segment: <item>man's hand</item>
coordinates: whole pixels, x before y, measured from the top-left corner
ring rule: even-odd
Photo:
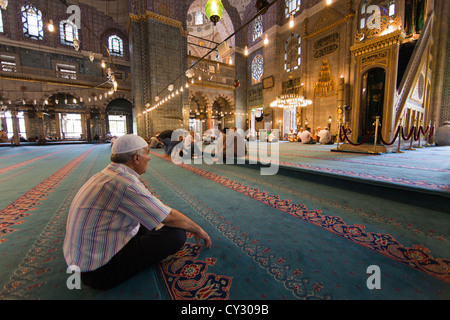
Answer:
[[[211,240],[208,234],[202,229],[197,233],[193,233],[194,237],[196,241],[197,245],[201,245],[201,240],[203,240],[204,241],[204,245],[206,248],[210,248],[211,246]]]
[[[201,240],[203,240],[206,248],[211,248],[211,240],[208,234],[197,224],[183,214],[176,210],[172,208],[171,212],[169,214],[162,222],[165,226],[166,225],[170,227],[175,227],[180,228],[184,230],[193,234],[198,245],[201,245]]]

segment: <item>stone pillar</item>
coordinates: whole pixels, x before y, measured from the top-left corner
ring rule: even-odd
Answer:
[[[89,144],[90,143],[92,142],[91,131],[91,113],[90,109],[86,109],[85,114],[86,133],[86,140]]]
[[[101,129],[101,142],[105,142],[106,136],[106,129],[105,118],[106,116],[105,111],[100,111]]]
[[[18,120],[17,115],[18,112],[16,110],[12,110],[10,111],[11,115],[13,128],[13,139],[12,137],[13,142],[11,142],[15,145],[19,145],[20,144],[19,133],[19,124]]]

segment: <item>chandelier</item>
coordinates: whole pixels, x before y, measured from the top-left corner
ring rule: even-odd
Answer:
[[[0,0],[0,7],[5,10],[7,9],[8,4],[8,0]]]
[[[307,99],[302,95],[295,92],[292,78],[291,80],[290,78],[286,89],[286,93],[277,97],[277,99],[270,104],[271,107],[284,108],[301,107],[305,107],[312,104],[312,101]]]

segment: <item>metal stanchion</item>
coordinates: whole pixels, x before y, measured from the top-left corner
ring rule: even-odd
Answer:
[[[410,146],[407,150],[415,151],[417,149],[412,148],[412,146],[414,139],[415,134],[414,134],[416,126],[416,120],[414,120],[413,124],[412,133],[410,138],[411,138]]]
[[[423,146],[421,146],[420,135],[420,127],[419,125],[418,132],[418,144],[417,148],[423,148]],[[421,122],[422,130],[423,128],[423,119]]]
[[[401,151],[401,147],[402,131],[403,129],[402,124],[403,120],[401,117],[399,127],[398,133],[399,131],[398,138],[398,147],[396,151],[393,151],[393,153],[404,153],[404,151]]]
[[[426,141],[427,142],[425,146],[425,147],[429,147],[433,145],[430,144],[430,138],[432,130],[431,123],[432,125],[432,121],[430,121],[429,124],[428,129],[429,127],[429,129]]]
[[[337,141],[337,145],[336,150],[340,150],[340,136],[341,124],[341,120],[339,116],[338,127]]]
[[[374,151],[370,152],[369,150],[369,153],[376,154],[382,154],[379,152],[377,152],[377,142],[378,134],[379,118],[381,117],[377,116],[376,115],[375,128],[374,145]]]

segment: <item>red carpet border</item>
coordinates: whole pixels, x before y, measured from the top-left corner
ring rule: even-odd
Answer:
[[[284,257],[278,257],[271,252],[270,248],[264,248],[258,244],[258,240],[250,237],[238,227],[231,224],[224,216],[218,215],[213,209],[208,207],[196,197],[173,182],[166,176],[162,177],[155,169],[151,173],[162,180],[176,193],[197,212],[206,219],[220,232],[230,240],[255,262],[277,281],[282,283],[285,289],[289,291],[296,299],[331,299],[331,295],[323,293],[323,283],[311,281],[310,279],[304,277],[303,270],[299,269],[291,270],[291,266],[286,263]],[[224,276],[216,276],[216,281],[229,278]],[[163,269],[165,278],[172,276]],[[223,288],[216,284],[216,288]],[[208,287],[202,290],[210,290]],[[183,288],[185,292],[187,288]],[[213,286],[209,285],[210,289]]]
[[[435,230],[429,229],[424,230],[421,226],[416,225],[410,222],[404,223],[392,217],[386,217],[374,212],[368,212],[362,209],[358,209],[348,205],[335,201],[330,200],[324,197],[319,197],[315,194],[310,194],[303,191],[299,192],[286,187],[270,184],[265,180],[252,178],[247,176],[244,177],[232,171],[226,171],[217,167],[215,171],[222,171],[226,174],[235,176],[238,178],[244,178],[248,180],[253,181],[259,184],[263,184],[270,188],[274,189],[300,197],[303,199],[307,199],[337,208],[353,214],[379,222],[395,226],[396,228],[400,228],[420,234],[424,235],[430,238],[445,241],[449,241],[447,234],[440,233],[436,233]]]
[[[79,179],[78,184],[74,186],[68,194],[66,198],[61,205],[56,211],[25,257],[15,271],[9,282],[5,285],[4,292],[0,292],[0,298],[17,299],[22,299],[35,298],[35,290],[42,286],[47,285],[46,276],[50,273],[57,274],[61,274],[65,273],[65,264],[62,265],[63,270],[54,270],[48,265],[51,261],[59,259],[62,254],[62,245],[65,235],[66,219],[68,211],[74,196],[81,186],[85,179]],[[91,148],[70,162],[47,179],[41,183],[57,180],[59,184],[73,172],[92,150]],[[92,167],[95,161],[92,161],[81,178],[88,178],[92,173]],[[51,185],[52,189],[56,189],[57,185]],[[37,199],[36,205],[40,204]],[[45,190],[44,185],[41,189]],[[57,288],[58,284],[54,286]]]
[[[323,215],[320,210],[309,210],[302,204],[298,204],[292,203],[290,199],[282,200],[276,195],[272,195],[267,192],[262,192],[257,189],[207,171],[191,165],[181,164],[179,166],[199,175],[243,194],[249,197],[262,202],[285,213],[292,215],[351,241],[427,274],[447,283],[450,283],[450,260],[446,259],[435,258],[430,255],[430,250],[423,246],[417,245],[410,247],[405,247],[391,236],[388,234],[365,232],[365,226],[361,225],[348,225],[339,217]],[[160,158],[162,156],[156,153],[151,153]]]
[[[36,209],[36,208],[46,196],[54,190],[65,178],[69,176],[72,172],[84,159],[90,152],[93,149],[91,148],[67,164],[42,182],[7,206],[7,207],[0,211],[0,240],[0,244],[7,241],[6,239],[1,239],[4,236],[14,231],[16,231],[10,227],[26,222],[22,219],[31,214],[30,212]],[[35,161],[66,150],[68,148],[31,160],[20,163],[16,165],[5,168],[6,169],[13,167],[16,168]]]

